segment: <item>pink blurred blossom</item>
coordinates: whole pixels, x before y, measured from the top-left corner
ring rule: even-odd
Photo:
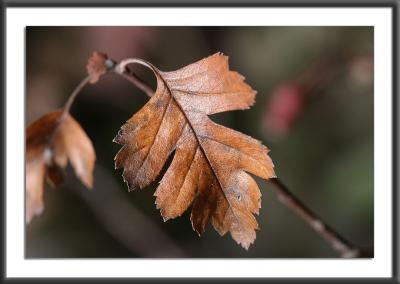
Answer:
[[[279,138],[286,135],[296,120],[303,110],[305,97],[301,88],[296,84],[288,82],[280,85],[274,89],[263,117],[263,125],[264,131],[275,138]]]

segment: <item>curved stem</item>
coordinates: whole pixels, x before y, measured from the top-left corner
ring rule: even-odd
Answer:
[[[322,237],[330,244],[333,249],[339,253],[341,257],[348,258],[356,257],[360,255],[360,251],[351,244],[346,240],[332,228],[323,221],[291,192],[278,178],[274,178],[269,180],[274,186],[279,201],[291,210],[300,217],[307,223]]]
[[[87,76],[77,85],[69,97],[62,110],[61,114],[57,120],[56,125],[53,131],[49,137],[47,139],[47,144],[51,144],[57,130],[59,126],[63,121],[66,117],[66,116],[69,112],[72,105],[76,97],[84,87],[90,80],[90,76]]]
[[[331,245],[332,249],[338,252],[340,256],[346,258],[359,257],[361,253],[359,249],[358,249],[345,239],[331,227],[328,225],[291,192],[277,177],[269,180],[273,185],[279,201],[301,218],[319,235]],[[115,68],[115,72],[123,77],[132,83],[151,97],[154,93],[151,87],[148,85],[135,74],[127,69],[126,66],[131,63],[138,63],[146,66],[152,69],[155,68],[150,64],[137,58],[132,58],[120,62]]]
[[[150,63],[138,58],[129,58],[123,60],[118,64],[115,66],[113,71],[117,74],[121,76],[130,82],[145,93],[148,97],[152,97],[154,93],[154,90],[146,83],[127,67],[127,65],[134,63],[140,64],[149,68],[153,70],[156,68]]]
[[[138,63],[147,67],[151,69],[155,69],[153,65],[147,62],[137,58],[130,58],[122,61],[113,68],[107,68],[107,71],[113,70],[116,73],[120,75],[132,83],[150,97],[154,94],[153,89],[141,79],[133,72],[129,70],[126,66],[132,63]],[[71,94],[68,99],[63,109],[63,114],[69,113],[71,107],[74,101],[77,96],[81,91],[89,82],[91,78],[87,76],[80,82]]]
[[[71,94],[66,103],[63,109],[63,114],[65,113],[69,113],[71,106],[74,101],[76,97],[84,87],[90,80],[90,76],[85,77],[74,90]]]
[[[119,73],[123,73],[125,70],[127,65],[135,63],[145,66],[153,70],[157,69],[150,63],[142,59],[138,58],[128,58],[123,60],[120,63],[115,66],[115,71]]]
[[[114,71],[117,74],[121,76],[130,82],[134,85],[139,89],[145,93],[148,97],[152,97],[154,93],[153,89],[148,85],[133,72],[126,68],[126,71],[122,73]]]

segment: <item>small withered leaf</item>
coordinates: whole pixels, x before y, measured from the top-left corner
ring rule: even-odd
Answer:
[[[106,54],[100,52],[94,51],[90,58],[88,60],[87,67],[86,65],[87,72],[90,78],[89,82],[93,84],[98,82],[98,81],[102,75],[106,74],[108,68],[106,63],[107,63],[108,58]]]
[[[236,131],[214,123],[207,115],[228,111],[249,108],[254,102],[256,92],[244,82],[244,77],[229,69],[227,57],[218,53],[173,72],[162,72],[148,62],[140,60],[134,61],[151,69],[157,78],[157,90],[145,106],[132,116],[121,129],[113,141],[123,145],[115,158],[115,168],[124,168],[122,176],[130,189],[147,187],[159,174],[171,153],[175,151],[172,162],[161,181],[155,193],[157,206],[165,220],[180,216],[192,204],[191,220],[193,228],[199,235],[203,233],[210,220],[214,228],[222,235],[230,232],[234,240],[246,249],[255,241],[258,224],[253,214],[259,213],[261,193],[255,181],[248,173],[267,179],[275,177],[272,161],[268,155],[268,149],[255,139]]]
[[[43,193],[45,176],[52,186],[58,186],[63,180],[61,169],[66,167],[68,160],[70,161],[75,173],[86,187],[91,188],[93,183],[93,172],[95,160],[95,153],[91,141],[79,124],[70,114],[59,111],[54,111],[43,116],[31,124],[26,131],[26,219],[28,224],[34,216],[39,215],[43,212],[44,208]]]

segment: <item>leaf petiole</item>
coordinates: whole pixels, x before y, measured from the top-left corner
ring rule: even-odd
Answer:
[[[130,58],[123,60],[113,68],[113,72],[119,75],[127,80],[137,87],[139,89],[145,93],[148,97],[152,97],[154,93],[154,90],[145,82],[126,66],[131,63],[139,63],[146,66],[151,68],[152,67],[147,64],[147,62],[143,62],[142,60],[134,58]]]
[[[88,76],[84,78],[74,90],[69,97],[63,109],[63,115],[67,113],[69,113],[71,107],[76,97],[84,87],[88,84],[90,80],[90,76]]]

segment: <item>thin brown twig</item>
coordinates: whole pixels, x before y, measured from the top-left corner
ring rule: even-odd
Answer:
[[[126,67],[125,66],[123,72],[117,71],[118,67],[111,59],[108,67],[107,65],[107,71],[113,71],[117,74],[121,76],[130,82],[145,93],[147,96],[151,97],[154,93],[153,89],[133,72]],[[63,114],[69,113],[71,107],[74,101],[77,96],[86,85],[90,82],[91,78],[90,76],[87,76],[77,85],[69,97],[63,108]]]
[[[328,225],[291,192],[278,178],[274,178],[269,180],[273,185],[279,201],[294,212],[313,228],[314,230],[330,244],[333,249],[339,253],[341,257],[348,258],[358,257],[360,255],[360,251],[351,244],[332,228]]]
[[[140,78],[132,71],[127,68],[124,68],[126,69],[122,72],[119,72],[114,69],[114,72],[119,75],[121,76],[130,82],[145,93],[148,97],[152,97],[152,96],[154,93],[153,89],[146,83]]]
[[[47,139],[47,144],[50,144],[54,138],[58,128],[61,124],[69,112],[72,105],[76,97],[86,85],[90,80],[90,76],[87,76],[78,84],[70,95],[62,110],[62,114],[60,116],[57,120],[55,127],[52,133]]]
[[[348,258],[360,257],[360,250],[358,249],[345,239],[331,227],[327,224],[311,210],[299,199],[277,178],[274,178],[269,180],[273,185],[279,201],[288,208],[305,221],[309,226],[313,228],[315,232],[328,242],[334,250],[338,252],[341,257]],[[144,92],[150,97],[154,94],[154,90],[142,80],[134,73],[128,70],[126,73],[115,72],[125,78]]]
[[[63,113],[68,113],[76,97],[80,92],[86,85],[90,80],[90,76],[88,76],[84,78],[74,90],[69,97],[63,109]]]

